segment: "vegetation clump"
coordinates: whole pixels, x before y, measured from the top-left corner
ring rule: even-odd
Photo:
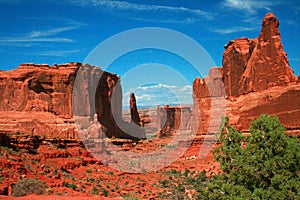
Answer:
[[[300,176],[299,172],[300,160],[300,144],[297,138],[290,137],[284,134],[285,130],[276,116],[272,117],[268,115],[263,115],[252,122],[250,129],[251,136],[247,138],[242,136],[236,129],[229,125],[229,119],[225,117],[224,125],[219,139],[222,145],[214,150],[214,156],[216,161],[220,162],[220,166],[224,173],[213,177],[200,194],[198,198],[211,199],[297,199],[300,195]]]
[[[27,195],[32,194],[42,195],[47,193],[46,192],[48,187],[46,183],[45,182],[40,180],[34,179],[25,178],[17,182],[13,188],[12,192],[12,196],[16,196],[18,197]]]
[[[194,174],[187,169],[179,175],[175,169],[170,172],[170,181],[166,180],[161,180],[160,185],[163,191],[159,193],[159,198],[172,199],[187,199],[188,191],[194,191],[192,196],[188,197],[194,199],[217,199],[215,200],[242,199],[299,199],[300,193],[300,175],[299,171],[300,161],[300,144],[298,139],[284,134],[285,130],[276,116],[262,115],[251,123],[250,131],[251,136],[245,137],[233,127],[229,123],[229,118],[225,117],[221,126],[219,138],[220,146],[213,150],[215,160],[219,162],[223,173],[206,178],[206,170],[198,174]]]

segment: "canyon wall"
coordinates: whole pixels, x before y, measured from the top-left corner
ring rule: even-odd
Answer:
[[[198,112],[196,120],[199,121],[199,125],[195,128],[198,134],[210,134],[209,127],[214,123],[211,123],[211,113],[215,111],[211,107],[211,102],[216,100],[216,98],[224,97],[226,104],[226,111],[219,114],[229,116],[233,125],[240,131],[247,132],[249,129],[251,120],[256,118],[263,114],[277,115],[288,131],[297,133],[300,128],[300,83],[291,69],[288,60],[287,55],[284,51],[278,27],[279,23],[278,19],[271,12],[263,18],[261,33],[256,39],[241,38],[231,41],[224,47],[225,49],[223,56],[223,68],[212,68],[208,76],[203,79],[196,78],[193,84],[194,112]],[[221,106],[215,107],[222,110]]]
[[[31,135],[35,135],[53,137],[76,138],[75,131],[74,133],[75,127],[71,125],[74,121],[72,118],[72,108],[71,103],[73,84],[74,83],[77,71],[80,65],[79,63],[71,63],[67,64],[50,66],[49,65],[21,64],[18,68],[13,70],[0,72],[0,90],[1,94],[0,99],[0,131],[4,133],[19,133]]]
[[[77,128],[87,128],[93,119],[94,115],[98,116],[98,120],[105,129],[107,137],[123,137],[130,138],[141,135],[144,137],[142,132],[135,133],[133,137],[121,130],[119,126],[130,126],[123,123],[121,115],[122,109],[122,92],[120,82],[120,78],[116,75],[103,71],[98,67],[91,66],[86,64],[72,62],[66,64],[49,66],[44,64],[39,65],[31,64],[21,64],[18,68],[13,70],[0,72],[0,133],[5,134],[9,133],[35,136],[36,135],[49,138],[78,139]],[[84,119],[86,127],[79,127],[75,123],[75,119]]]

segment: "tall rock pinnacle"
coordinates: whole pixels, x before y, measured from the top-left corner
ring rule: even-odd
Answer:
[[[279,26],[279,22],[278,20],[273,13],[269,13],[265,15],[264,19],[263,19],[261,32],[259,36],[259,39],[265,41],[269,41],[273,38],[271,37],[279,37],[276,39],[280,39],[280,33],[278,28]]]
[[[280,23],[273,13],[269,13],[263,18],[262,27],[259,37],[255,39],[240,38],[229,42],[225,47],[225,51],[223,55],[224,79],[224,83],[226,87],[226,94],[229,96],[237,96],[251,92],[261,91],[273,86],[286,84],[287,83],[296,81],[297,79],[293,73],[289,65],[286,52],[284,52],[278,27]]]
[[[202,79],[196,78],[193,84],[193,96],[194,102],[193,107],[194,121],[193,130],[198,134],[209,134],[214,133],[212,127],[221,125],[211,117],[221,115],[224,105],[219,97],[227,96],[225,100],[226,116],[230,117],[230,123],[240,131],[245,132],[249,131],[250,122],[258,117],[262,114],[276,115],[289,133],[293,135],[300,135],[300,78],[298,81],[293,73],[288,62],[287,55],[283,47],[279,30],[279,22],[273,13],[269,13],[264,18],[262,22],[262,28],[258,37],[254,39],[242,38],[230,41],[225,47],[223,58],[223,68],[211,68],[209,76]],[[217,105],[214,109],[212,105]],[[224,86],[226,93],[224,92]]]
[[[140,123],[140,119],[139,114],[137,109],[136,100],[134,93],[131,93],[130,96],[130,106],[131,118],[132,122],[136,123],[138,126]]]

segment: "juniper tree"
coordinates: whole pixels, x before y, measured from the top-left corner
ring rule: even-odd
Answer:
[[[214,150],[214,156],[216,161],[220,162],[220,166],[224,173],[211,178],[210,182],[203,190],[199,190],[200,194],[198,198],[219,199],[299,199],[300,193],[300,177],[299,173],[300,159],[300,144],[297,138],[290,137],[284,134],[285,130],[276,116],[272,117],[268,115],[262,115],[251,123],[250,131],[251,136],[246,138],[229,124],[229,119],[225,118],[219,139],[222,145]],[[245,142],[245,147],[242,143]]]

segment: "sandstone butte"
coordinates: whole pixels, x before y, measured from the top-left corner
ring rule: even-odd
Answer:
[[[77,132],[78,127],[74,125],[75,120],[83,121],[89,124],[89,118],[91,121],[96,113],[98,120],[103,126],[108,137],[137,138],[145,137],[143,131],[130,123],[126,123],[122,121],[121,111],[122,107],[122,92],[120,84],[120,76],[103,71],[98,67],[73,62],[71,63],[51,66],[43,64],[39,65],[31,64],[22,64],[16,69],[9,71],[4,71],[0,72],[0,89],[1,93],[0,100],[0,133],[20,133],[34,136],[38,135],[42,137],[68,139],[79,139]],[[124,129],[132,129],[136,136],[128,135]],[[134,118],[138,113],[134,109]],[[79,124],[84,126],[84,122]],[[133,101],[131,106],[134,106]]]
[[[229,42],[224,48],[222,67],[211,68],[208,76],[202,79],[196,78],[193,83],[193,94],[194,104],[193,109],[196,117],[194,118],[200,125],[193,128],[199,134],[210,134],[209,129],[218,125],[218,119],[213,118],[213,114],[217,116],[221,113],[230,117],[230,121],[239,131],[248,132],[252,120],[263,114],[277,115],[286,128],[288,133],[293,134],[300,135],[300,79],[296,77],[290,67],[288,60],[287,55],[284,51],[279,30],[279,21],[272,13],[268,13],[263,19],[261,32],[256,39],[240,38]]]

